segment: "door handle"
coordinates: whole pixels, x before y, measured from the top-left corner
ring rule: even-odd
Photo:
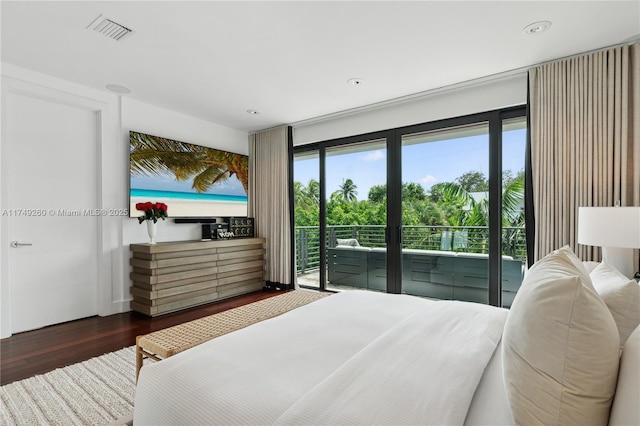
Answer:
[[[21,243],[17,241],[12,241],[10,244],[11,247],[15,248],[19,248],[23,246],[32,246],[32,243]]]

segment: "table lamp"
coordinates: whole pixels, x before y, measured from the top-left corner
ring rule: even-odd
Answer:
[[[582,244],[602,247],[603,260],[613,266],[626,276],[632,278],[637,269],[633,262],[633,249],[640,249],[640,207],[579,207],[578,216],[578,243]]]

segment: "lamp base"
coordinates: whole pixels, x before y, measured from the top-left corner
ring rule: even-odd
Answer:
[[[629,248],[606,247],[602,247],[603,260],[614,267],[624,275],[630,279],[634,277],[635,270],[633,262],[633,249]]]

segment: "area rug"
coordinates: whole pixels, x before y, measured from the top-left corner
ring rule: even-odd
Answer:
[[[118,424],[131,423],[135,390],[135,346],[126,348],[44,374],[5,385],[0,388],[0,424],[9,426],[36,425],[105,425],[114,422]],[[295,290],[206,317],[227,330],[218,330],[220,335],[278,315],[331,294],[301,290]],[[175,326],[179,329],[187,325]]]
[[[135,389],[135,346],[126,348],[97,357],[41,375],[8,384],[0,388],[0,425],[104,425],[132,413]]]

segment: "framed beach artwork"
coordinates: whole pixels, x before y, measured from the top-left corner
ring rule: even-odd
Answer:
[[[135,209],[136,203],[151,201],[168,204],[168,216],[175,218],[206,218],[228,216],[247,216],[248,156],[137,132],[130,131],[130,217],[137,217],[141,213]]]

